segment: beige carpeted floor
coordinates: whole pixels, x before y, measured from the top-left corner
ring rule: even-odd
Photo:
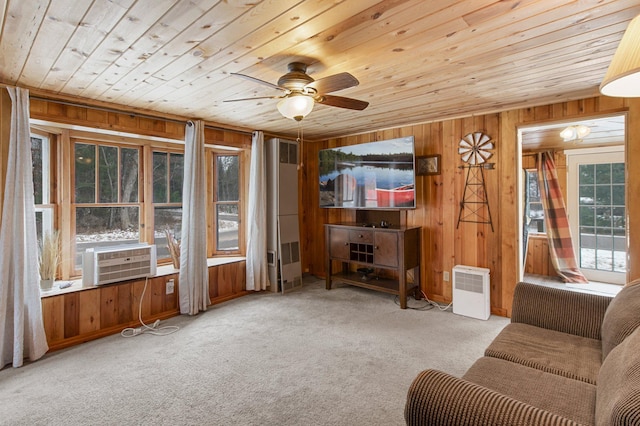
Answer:
[[[42,359],[18,369],[6,368],[0,371],[0,425],[359,425],[402,425],[406,392],[412,380],[422,369],[435,368],[460,376],[478,358],[495,335],[508,323],[508,319],[492,316],[487,322],[437,310],[401,310],[394,302],[394,296],[340,284],[330,291],[324,290],[324,281],[306,277],[303,288],[285,295],[260,293],[215,306],[195,317],[181,316],[164,321],[161,325],[178,325],[179,332],[163,337],[144,334],[130,339],[115,335],[47,355]],[[410,306],[423,307],[426,302],[410,299]]]

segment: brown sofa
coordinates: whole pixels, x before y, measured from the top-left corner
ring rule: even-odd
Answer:
[[[405,419],[408,425],[613,425],[640,425],[640,296],[640,284],[625,286],[615,298],[523,283],[516,285],[511,321],[486,349],[485,354],[460,378],[435,370],[422,371],[410,386],[405,409]]]

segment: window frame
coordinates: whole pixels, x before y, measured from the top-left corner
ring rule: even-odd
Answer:
[[[85,128],[77,129],[53,122],[31,122],[31,133],[41,136],[48,137],[51,143],[50,195],[54,219],[53,228],[60,231],[62,252],[70,254],[63,257],[59,275],[59,279],[76,279],[81,277],[82,270],[75,268],[75,226],[76,205],[75,200],[75,182],[74,147],[76,142],[125,148],[135,148],[139,151],[138,199],[138,203],[126,203],[139,207],[139,240],[143,242],[154,243],[153,192],[153,152],[163,152],[184,154],[184,141],[142,134],[122,133]],[[245,234],[243,220],[246,213],[247,179],[247,159],[250,155],[250,145],[241,146],[227,145],[220,141],[210,140],[205,146],[205,153],[207,161],[207,257],[243,256],[246,249]],[[224,155],[239,155],[240,200],[238,204],[239,212],[239,249],[232,251],[215,251],[215,229],[210,202],[214,190],[212,177],[214,152]],[[158,265],[171,264],[171,258],[158,259]],[[102,203],[95,203],[99,207],[108,205]]]
[[[530,204],[532,203],[529,198],[529,188],[528,183],[532,179],[531,174],[534,173],[537,175],[535,181],[538,188],[538,192],[540,192],[539,183],[537,176],[538,171],[534,168],[524,168],[524,195],[525,193],[524,205],[525,217],[530,211]],[[533,236],[546,236],[546,226],[544,214],[544,208],[543,210],[543,217],[541,218],[542,224],[542,230],[533,230],[529,228],[530,224],[524,224],[527,228],[528,235]],[[534,203],[538,204],[543,205],[541,200]]]
[[[598,164],[625,163],[625,175],[627,171],[624,145],[607,147],[578,149],[564,151],[567,158],[567,209],[574,248],[578,264],[581,265],[581,253],[579,219],[579,165],[584,164]],[[625,284],[627,271],[623,272],[606,271],[598,269],[580,268],[584,275],[590,280],[618,284]],[[627,197],[628,193],[627,182],[625,182],[625,217],[628,224]],[[628,247],[629,232],[625,232],[625,247]],[[625,253],[626,266],[628,270],[628,253]]]
[[[57,139],[54,135],[32,128],[30,131],[30,138],[37,138],[46,142],[47,147],[43,151],[43,155],[42,159],[43,163],[43,180],[42,184],[43,196],[43,202],[39,204],[34,202],[35,212],[43,214],[42,230],[42,234],[48,231],[50,232],[57,229],[57,201],[56,183],[58,174],[55,166],[57,163]]]
[[[78,208],[103,208],[138,207],[138,242],[149,242],[144,232],[145,227],[144,178],[144,170],[143,165],[144,161],[143,152],[143,147],[132,144],[114,142],[95,139],[70,137],[69,144],[69,150],[71,154],[71,158],[75,160],[75,148],[76,144],[95,145],[98,154],[100,147],[113,147],[118,148],[118,153],[121,153],[120,149],[136,149],[138,152],[138,175],[137,202],[121,202],[120,176],[118,180],[118,201],[114,202],[99,202],[99,193],[98,182],[100,178],[100,162],[96,156],[96,167],[95,171],[96,183],[96,188],[94,188],[94,203],[78,203],[76,199],[76,170],[75,161],[70,161],[70,174],[69,178],[70,192],[69,218],[70,230],[70,236],[69,243],[70,249],[69,274],[74,277],[82,275],[82,267],[76,268],[75,261],[77,254],[77,226],[76,221]],[[120,169],[121,156],[118,155],[118,169]]]
[[[214,149],[207,149],[207,214],[208,234],[207,257],[234,256],[243,255],[245,248],[244,216],[245,214],[245,201],[248,191],[245,187],[244,170],[244,156],[242,152],[237,150],[223,150],[218,148]],[[218,201],[216,184],[217,180],[217,158],[221,156],[238,156],[238,172],[239,200],[231,202],[229,201]],[[217,224],[217,206],[221,204],[238,204],[238,248],[231,250],[220,250],[217,246],[218,229]]]
[[[161,153],[167,154],[169,159],[171,154],[177,154],[182,155],[184,160],[184,150],[172,147],[161,147],[154,146],[149,149],[150,153],[144,158],[149,160],[146,163],[149,173],[145,176],[148,181],[149,192],[146,198],[150,200],[150,205],[149,212],[145,211],[146,217],[145,223],[151,226],[144,226],[147,231],[146,237],[150,244],[155,244],[155,211],[156,207],[176,207],[183,208],[183,202],[155,202],[154,195],[154,179],[153,175],[154,169],[154,153]],[[171,257],[159,257],[158,254],[157,261],[158,265],[173,263]],[[168,191],[166,199],[170,199],[170,191]],[[167,176],[167,183],[169,183],[169,176]],[[168,184],[166,188],[170,189]]]

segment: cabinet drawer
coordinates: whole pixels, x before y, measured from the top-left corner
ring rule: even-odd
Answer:
[[[355,243],[366,243],[373,244],[374,239],[373,236],[374,235],[373,231],[367,230],[350,230],[349,235],[350,242]]]

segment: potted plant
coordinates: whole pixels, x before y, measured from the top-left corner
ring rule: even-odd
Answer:
[[[58,266],[60,262],[60,243],[59,232],[56,230],[50,233],[46,232],[40,242],[39,268],[40,278],[40,286],[42,290],[49,290],[52,288],[56,275]]]

